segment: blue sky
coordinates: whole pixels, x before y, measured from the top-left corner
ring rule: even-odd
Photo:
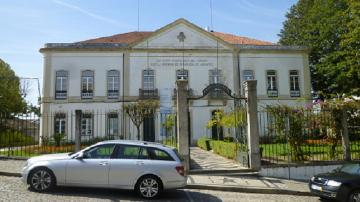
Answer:
[[[36,77],[42,79],[42,56],[38,51],[45,43],[54,42],[73,42],[137,30],[138,0],[17,0],[1,0],[0,15],[0,58],[9,63],[17,75],[23,77]],[[272,42],[277,42],[279,33],[287,11],[298,0],[212,0],[213,16],[213,27],[215,31],[225,32]],[[140,31],[151,31],[159,28],[180,18],[184,18],[201,27],[210,26],[210,0],[140,0]],[[31,93],[36,97],[36,86],[32,86]]]

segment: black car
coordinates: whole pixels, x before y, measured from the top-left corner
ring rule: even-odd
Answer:
[[[334,170],[334,171],[327,173],[319,174],[312,177],[309,183],[309,187],[311,192],[320,197],[326,199],[334,199],[340,201],[347,201],[345,202],[355,201],[360,202],[360,163],[355,163],[351,164],[346,164],[341,167]]]

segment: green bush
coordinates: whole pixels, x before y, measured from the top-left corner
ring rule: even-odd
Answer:
[[[7,130],[0,133],[0,147],[5,147],[24,146],[28,145],[35,144],[34,139],[33,137],[25,135],[18,131]]]
[[[237,144],[233,142],[229,142],[219,141],[214,140],[209,143],[211,143],[211,147],[215,153],[224,157],[231,159],[235,159],[236,157],[236,153],[237,149],[236,148]]]
[[[65,134],[63,133],[58,133],[54,134],[53,138],[55,142],[56,146],[60,146],[61,142],[65,137]]]
[[[210,142],[213,141],[209,138],[205,137],[202,137],[198,139],[197,142],[197,146],[205,150],[208,150],[212,148],[208,148],[207,143],[205,142],[210,141]]]

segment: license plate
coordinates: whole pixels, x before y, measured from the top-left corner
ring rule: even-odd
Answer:
[[[322,191],[322,187],[315,185],[311,185],[311,188],[315,190]]]

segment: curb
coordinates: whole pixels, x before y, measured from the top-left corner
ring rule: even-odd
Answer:
[[[252,169],[248,169],[230,170],[215,170],[197,169],[192,169],[194,170],[190,170],[189,173],[190,175],[194,175],[211,174],[224,175],[241,174],[247,175],[250,174],[258,174],[258,171]]]
[[[209,190],[226,191],[233,192],[252,193],[271,194],[289,195],[306,196],[314,196],[314,194],[310,193],[311,192],[297,191],[285,189],[281,189],[261,188],[252,187],[250,188],[246,187],[224,186],[206,185],[202,184],[190,184],[192,185],[188,185],[184,188],[189,189],[200,189]]]
[[[21,177],[23,176],[19,173],[6,172],[0,171],[0,176],[4,176],[15,177]]]

